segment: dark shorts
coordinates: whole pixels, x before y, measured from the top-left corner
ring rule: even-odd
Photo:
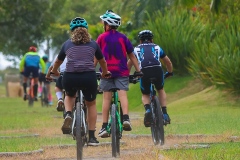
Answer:
[[[71,97],[74,97],[77,91],[77,89],[81,89],[84,96],[85,100],[90,101],[92,101],[96,99],[97,91],[97,81],[96,72],[94,71],[92,72],[86,72],[74,73],[66,72],[63,74],[62,83],[67,95]]]
[[[39,82],[42,83],[46,84],[50,84],[50,82],[46,80],[45,76],[46,78],[46,74],[39,73]]]
[[[160,66],[156,66],[156,67],[143,68],[141,71],[143,72],[144,76],[141,78],[140,83],[141,92],[144,94],[150,94],[150,80],[148,79],[152,78],[155,78],[156,80],[154,81],[154,85],[157,90],[159,90],[163,88],[164,84],[164,76],[162,68]]]
[[[24,69],[23,75],[26,77],[29,77],[30,75],[31,74],[33,78],[38,78],[39,76],[39,67],[31,67],[27,66],[29,67],[25,66]]]
[[[56,81],[56,87],[57,87],[62,90],[63,90],[62,80],[62,76],[60,76]]]

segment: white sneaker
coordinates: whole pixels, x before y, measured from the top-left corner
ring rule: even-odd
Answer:
[[[57,111],[64,111],[64,103],[62,98],[60,98],[57,103],[57,108],[56,106]]]
[[[99,132],[98,136],[102,138],[105,138],[110,137],[110,136],[107,131],[106,128],[102,128]]]

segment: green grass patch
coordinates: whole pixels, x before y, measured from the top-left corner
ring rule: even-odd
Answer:
[[[231,142],[229,143],[222,143],[210,144],[210,146],[209,148],[191,149],[173,149],[165,151],[159,151],[159,152],[170,159],[185,160],[214,160],[212,159],[221,160],[219,159],[226,160],[236,160],[240,159],[240,142],[234,142],[236,143]]]

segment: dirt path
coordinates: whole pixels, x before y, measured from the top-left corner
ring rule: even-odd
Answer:
[[[120,158],[116,158],[118,159],[125,160],[136,160],[155,159],[159,159],[164,160],[169,158],[164,156],[161,152],[163,150],[185,148],[207,148],[211,146],[207,145],[202,145],[208,143],[221,142],[238,140],[239,142],[239,137],[226,137],[219,135],[208,136],[204,135],[167,135],[165,138],[165,144],[162,146],[155,146],[152,141],[151,135],[140,135],[124,134],[121,140]],[[18,159],[31,160],[76,160],[76,145],[64,145],[62,146],[44,146],[39,150],[33,152],[17,153],[8,153],[8,155],[0,152],[0,160],[14,160]],[[111,147],[110,143],[111,139],[107,138],[108,139],[101,140],[101,145],[94,147],[84,147],[84,159],[89,160],[107,160],[116,159],[111,156]],[[138,121],[143,118],[138,115],[132,115],[132,124],[134,121]],[[99,129],[101,124],[101,115],[99,115],[97,124]],[[43,134],[52,134],[46,132]],[[65,136],[64,134],[59,136]]]

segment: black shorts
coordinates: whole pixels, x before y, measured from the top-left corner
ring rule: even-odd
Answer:
[[[43,82],[45,84],[50,84],[50,82],[46,80],[45,76],[46,78],[46,74],[44,74],[40,73],[39,76],[39,82],[42,83]]]
[[[150,94],[150,83],[151,83],[149,79],[152,78],[156,78],[155,82],[154,80],[154,85],[157,91],[158,90],[159,90],[163,88],[164,84],[164,76],[162,68],[160,66],[156,66],[154,67],[144,68],[140,71],[142,71],[144,75],[141,79],[140,82],[140,86],[142,94]]]
[[[66,72],[63,74],[62,83],[67,95],[71,97],[74,97],[76,93],[77,89],[81,89],[84,96],[85,100],[90,101],[92,101],[96,99],[97,91],[97,81],[96,72],[94,71],[90,72],[86,72],[74,73]]]
[[[62,76],[60,76],[56,81],[56,87],[57,87],[62,90],[63,90],[62,80]]]

